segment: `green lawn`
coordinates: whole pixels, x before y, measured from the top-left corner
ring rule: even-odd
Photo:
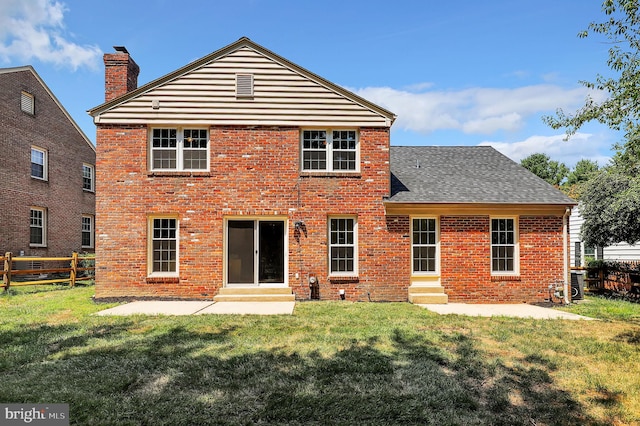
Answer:
[[[601,321],[570,321],[440,316],[412,305],[400,303],[298,302],[293,316],[98,317],[91,314],[111,306],[92,303],[93,287],[12,290],[0,297],[0,402],[70,403],[71,424],[101,425],[310,424],[528,425],[583,425],[640,424],[640,305],[591,299],[569,309],[577,313],[602,317]]]

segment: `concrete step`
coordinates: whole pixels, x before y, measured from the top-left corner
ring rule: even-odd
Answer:
[[[443,294],[444,292],[444,287],[440,286],[408,286],[409,294]]]
[[[218,294],[214,297],[214,301],[219,302],[286,302],[295,301],[295,297],[290,287],[227,287],[219,289]]]
[[[409,286],[408,298],[410,303],[419,304],[448,304],[448,296],[444,292],[444,288],[440,286]]]

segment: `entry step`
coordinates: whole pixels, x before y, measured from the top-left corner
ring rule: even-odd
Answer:
[[[214,301],[219,302],[284,302],[295,301],[295,297],[290,287],[226,287],[219,289],[218,294],[214,297]]]
[[[408,298],[410,303],[417,304],[448,304],[448,296],[444,292],[444,287],[438,286],[410,286],[408,289]]]

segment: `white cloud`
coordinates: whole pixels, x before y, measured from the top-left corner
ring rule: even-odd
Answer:
[[[537,121],[544,114],[552,114],[558,107],[571,111],[584,103],[586,97],[589,93],[597,100],[602,98],[602,94],[594,93],[583,87],[568,89],[549,84],[541,84],[514,88],[472,88],[460,90],[432,90],[419,93],[406,90],[399,90],[387,87],[374,87],[355,89],[355,93],[396,113],[398,117],[394,126],[404,129],[424,133],[428,133],[438,130],[458,130],[470,134],[481,134],[488,135],[498,131],[515,131],[523,128],[527,119],[534,116]]]
[[[524,158],[535,153],[542,153],[546,154],[553,160],[564,163],[572,168],[579,159],[587,159],[595,161],[601,166],[606,165],[610,158],[601,154],[609,148],[610,142],[598,135],[583,133],[577,133],[565,142],[565,134],[549,136],[532,136],[522,141],[509,143],[505,142],[495,142],[485,141],[478,145],[491,146],[514,161],[519,162]]]
[[[16,59],[27,62],[36,60],[61,66],[67,66],[75,70],[83,66],[97,70],[102,52],[97,46],[79,45],[67,39],[64,33],[64,14],[66,10],[63,3],[53,0],[1,0],[0,5],[0,61],[9,62]]]
[[[515,131],[522,127],[523,123],[522,116],[515,112],[504,114],[497,116],[490,116],[486,118],[474,119],[463,123],[462,128],[462,132],[473,134],[477,133],[488,134],[501,130]]]

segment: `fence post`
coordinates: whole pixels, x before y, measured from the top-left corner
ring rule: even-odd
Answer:
[[[11,281],[12,259],[12,253],[10,252],[6,252],[5,255],[4,267],[3,280],[4,292],[8,291]]]
[[[78,253],[73,251],[72,256],[71,264],[70,279],[70,287],[74,287],[76,279],[77,274],[78,257]]]

